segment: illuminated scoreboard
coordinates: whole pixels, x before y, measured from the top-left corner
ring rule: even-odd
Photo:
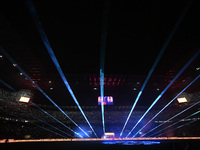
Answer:
[[[98,105],[102,105],[101,104],[102,101],[104,105],[113,105],[113,97],[111,96],[105,96],[103,97],[99,96],[98,99]]]

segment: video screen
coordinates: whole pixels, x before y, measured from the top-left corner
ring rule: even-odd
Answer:
[[[113,97],[111,96],[105,96],[103,97],[99,96],[98,99],[98,105],[102,105],[101,104],[102,101],[104,105],[113,105]]]

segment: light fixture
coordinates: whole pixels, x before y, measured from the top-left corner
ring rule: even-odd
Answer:
[[[23,103],[29,103],[30,99],[32,98],[33,94],[30,90],[24,89],[23,89],[18,92],[18,96],[16,98],[18,102]]]
[[[30,99],[30,97],[26,97],[22,96],[21,97],[19,100],[19,102],[28,103],[29,103]]]
[[[177,98],[178,103],[185,103],[189,101],[185,98],[187,97],[179,97],[181,98]]]

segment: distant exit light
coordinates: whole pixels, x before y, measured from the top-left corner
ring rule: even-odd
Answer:
[[[111,96],[105,96],[103,97],[99,96],[98,99],[98,105],[102,105],[101,104],[102,101],[104,105],[113,105],[113,97]]]

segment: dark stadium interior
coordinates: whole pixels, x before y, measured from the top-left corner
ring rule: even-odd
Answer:
[[[200,60],[199,49],[200,31],[199,8],[200,4],[198,0],[178,0],[174,1],[144,0],[127,1],[119,0],[102,1],[104,0],[48,1],[44,0],[38,1],[31,0],[47,38],[65,76],[84,113],[100,139],[103,135],[102,124],[102,114],[101,105],[97,105],[101,90],[100,86],[101,52],[101,47],[105,43],[104,78],[104,95],[113,97],[113,105],[104,105],[105,126],[106,132],[114,132],[116,137],[120,136],[122,128],[151,68],[177,23],[184,10],[188,7],[187,11],[157,64],[128,122],[123,134],[127,135],[144,113],[154,101],[171,82],[173,83],[164,93],[135,129],[131,136],[140,129],[180,92],[200,75]],[[79,138],[75,134],[53,119],[48,113],[70,128],[84,136],[76,125],[75,125],[44,96],[35,84],[39,86],[67,115],[90,135],[93,139],[96,137],[72,97],[55,66],[49,54],[28,7],[29,0],[15,1],[9,0],[0,2],[0,114],[0,139],[32,139]],[[179,97],[186,97],[189,102],[181,104],[176,99],[147,126],[136,136],[139,137],[153,128],[163,123],[165,124],[153,131],[156,132],[179,121],[175,126],[177,130],[171,130],[173,127],[167,129],[163,137],[200,137],[200,115],[194,113],[200,110],[200,104],[195,105],[200,101],[199,77],[195,82],[184,91]],[[31,97],[31,103],[19,103],[19,95],[24,92],[28,92]],[[196,57],[185,69],[175,81],[173,80],[179,72],[197,52]],[[109,10],[107,22],[104,22],[105,3],[107,3]],[[164,122],[189,107],[193,107],[180,115],[167,122]],[[105,41],[102,45],[102,37],[105,23],[107,27]],[[21,67],[34,83],[30,82],[26,75],[17,68]],[[185,127],[177,128],[185,123]],[[177,147],[172,144],[169,148]],[[185,118],[193,113],[192,117]],[[11,62],[11,57],[16,63]],[[49,124],[59,129],[52,128]]]

